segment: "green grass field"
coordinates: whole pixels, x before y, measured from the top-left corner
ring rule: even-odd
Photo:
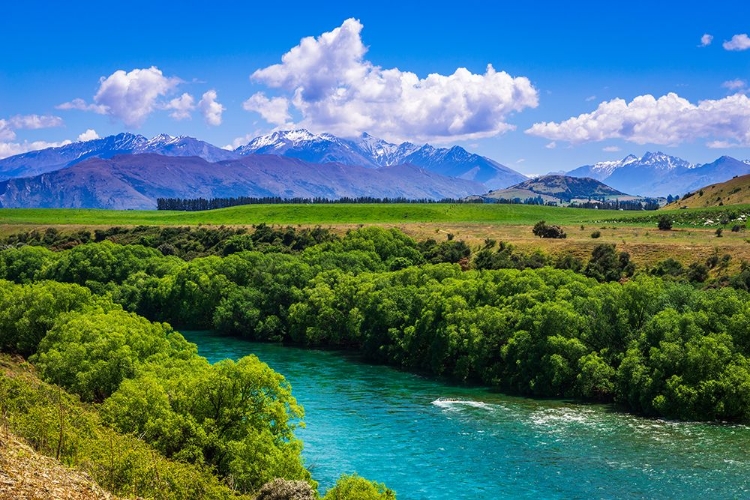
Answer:
[[[89,210],[85,209],[0,209],[0,224],[17,225],[73,225],[96,226],[131,225],[246,225],[262,223],[292,225],[369,224],[430,223],[479,223],[529,225],[543,219],[551,223],[562,225],[599,223],[609,221],[626,224],[638,224],[638,218],[656,217],[656,213],[592,210],[522,205],[458,204],[338,204],[290,205],[249,205],[201,212],[142,211]]]
[[[418,240],[430,238],[444,239],[449,233],[478,249],[487,238],[511,243],[522,249],[531,251],[538,249],[548,253],[569,252],[586,259],[597,244],[612,243],[620,250],[629,252],[638,265],[649,265],[671,256],[684,263],[703,260],[714,254],[731,254],[734,267],[744,260],[750,262],[750,239],[745,229],[746,221],[750,219],[750,204],[702,209],[645,211],[609,211],[521,205],[487,204],[338,204],[290,205],[249,205],[201,212],[84,210],[80,209],[0,209],[0,237],[14,233],[52,226],[61,231],[142,225],[165,226],[250,226],[262,223],[285,226],[322,226],[340,233],[363,224],[397,228]],[[530,232],[533,225],[540,220],[562,226],[568,237],[562,240],[538,239]],[[656,220],[664,213],[675,221],[673,231],[658,231]],[[728,217],[742,217],[725,224],[722,237],[717,237],[716,231]],[[743,230],[736,232],[730,231],[739,222]],[[590,236],[596,230],[601,236],[595,239]]]

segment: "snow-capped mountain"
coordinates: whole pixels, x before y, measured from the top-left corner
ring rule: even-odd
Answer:
[[[68,167],[90,158],[111,158],[120,154],[132,154],[153,153],[169,156],[198,156],[210,162],[239,158],[237,153],[221,149],[206,142],[189,137],[174,137],[162,134],[150,139],[143,136],[129,133],[122,133],[117,135],[86,141],[72,143],[64,146],[29,152],[0,160],[0,181],[13,178],[34,176]]]
[[[680,195],[707,185],[725,181],[736,175],[743,175],[750,172],[750,164],[730,157],[722,157],[711,163],[702,165],[695,165],[685,160],[659,152],[654,153],[648,152],[641,157],[630,155],[618,161],[608,161],[580,167],[571,171],[567,175],[575,177],[591,177],[621,191],[637,195],[655,197],[673,195]]]
[[[404,164],[412,164],[443,175],[481,182],[489,189],[503,188],[524,181],[527,177],[491,159],[470,153],[458,146],[450,148],[435,148],[428,144],[420,146],[408,142],[393,144],[365,133],[355,139],[344,139],[328,134],[313,134],[305,130],[275,132],[252,140],[246,145],[234,150],[241,155],[256,154],[272,154],[297,158],[314,163],[332,162],[376,168]]]

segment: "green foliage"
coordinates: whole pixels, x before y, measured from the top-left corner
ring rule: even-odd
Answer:
[[[601,237],[601,232],[598,230],[595,231],[591,233],[591,238],[593,239],[597,239],[597,238]]]
[[[219,499],[239,498],[237,494],[218,480],[208,468],[166,459],[142,440],[134,436],[119,434],[102,423],[95,407],[81,404],[77,399],[56,387],[40,382],[27,365],[19,365],[0,354],[0,395],[4,429],[24,438],[38,452],[58,458],[63,464],[83,470],[102,487],[117,495],[128,497],[192,500],[196,498]]]
[[[668,216],[667,215],[663,215],[658,218],[658,220],[657,225],[658,229],[664,231],[668,231],[672,229],[673,225],[672,219]]]
[[[381,483],[373,482],[354,474],[352,475],[342,475],[334,486],[326,494],[322,500],[386,500],[395,499],[396,495],[394,491],[389,489]]]
[[[543,219],[535,224],[532,230],[533,234],[541,238],[566,238],[566,234],[559,225],[547,225]]]
[[[63,316],[40,342],[38,352],[29,359],[36,364],[44,378],[77,394],[85,401],[102,401],[116,391],[123,379],[134,378],[139,365],[165,357],[184,359],[195,354],[195,346],[186,342],[182,336],[166,324],[152,323],[144,318],[118,310],[107,311],[88,310]]]
[[[15,285],[6,281],[0,281],[0,350],[28,356],[36,352],[39,344],[48,331],[57,321],[61,314],[73,311],[79,311],[97,303],[107,307],[107,301],[95,298],[88,289],[80,286],[51,282],[43,282],[25,285]]]

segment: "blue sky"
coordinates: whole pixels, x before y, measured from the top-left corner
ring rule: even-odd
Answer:
[[[750,159],[750,3],[737,1],[717,2],[692,9],[681,2],[595,2],[570,5],[560,2],[359,2],[201,2],[44,2],[30,0],[3,7],[0,28],[5,44],[0,65],[0,157],[47,145],[129,131],[150,137],[162,133],[193,136],[220,146],[237,145],[276,128],[301,127],[351,136],[366,131],[389,140],[463,146],[527,174],[538,174],[658,150],[701,164],[725,155]]]

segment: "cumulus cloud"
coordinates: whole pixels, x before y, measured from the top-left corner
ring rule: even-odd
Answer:
[[[187,119],[191,117],[191,111],[195,109],[194,99],[189,93],[184,93],[180,96],[169,101],[169,102],[164,108],[172,111],[169,116],[177,120]]]
[[[204,93],[198,104],[198,107],[202,114],[206,123],[213,126],[219,126],[222,122],[222,114],[225,109],[217,100],[217,92],[213,89]]]
[[[263,92],[258,92],[252,96],[243,103],[243,108],[248,111],[253,111],[259,113],[266,122],[276,125],[283,125],[291,121],[291,116],[289,112],[289,108],[290,104],[289,100],[283,97],[274,97],[269,99]]]
[[[174,109],[173,115],[184,117],[184,112],[171,105],[175,100],[171,101],[165,105],[159,103],[159,99],[164,97],[174,90],[182,81],[175,77],[165,77],[159,69],[153,66],[145,69],[135,69],[129,72],[122,70],[117,70],[109,76],[101,78],[99,88],[93,98],[94,102],[90,104],[80,98],[58,105],[58,109],[69,110],[74,109],[105,114],[123,122],[127,127],[139,127],[153,111],[162,107],[169,109]],[[177,105],[185,106],[186,102],[182,98],[177,98]]]
[[[81,142],[98,139],[100,138],[97,132],[93,129],[87,129],[87,130],[79,135],[77,141]]]
[[[726,81],[722,83],[722,87],[726,88],[733,91],[740,90],[746,87],[746,81],[739,79],[733,79],[735,80]]]
[[[733,36],[731,40],[723,42],[723,49],[731,51],[741,51],[745,50],[750,49],[750,37],[746,34],[738,34]]]
[[[670,93],[657,99],[650,95],[638,96],[629,103],[620,98],[601,103],[595,111],[557,123],[553,122],[535,123],[526,133],[552,140],[561,140],[576,144],[613,139],[621,139],[640,144],[675,145],[700,139],[712,141],[728,141],[750,147],[750,98],[742,94],[737,94],[717,100],[705,100],[694,104],[674,93]]]
[[[705,47],[709,46],[712,42],[714,37],[712,35],[708,34],[704,34],[701,38],[701,42],[700,47]]]
[[[359,36],[363,26],[358,20],[348,19],[339,27],[318,37],[307,37],[283,56],[281,63],[257,70],[251,76],[251,80],[277,90],[281,95],[270,98],[263,92],[256,93],[244,103],[244,109],[258,113],[267,121],[275,125],[285,124],[289,121],[292,108],[303,118],[297,125],[319,131],[323,130],[345,136],[353,136],[366,131],[391,140],[411,139],[441,141],[493,136],[515,128],[506,121],[513,113],[538,106],[538,94],[528,78],[511,76],[488,65],[484,74],[474,74],[464,68],[459,68],[451,75],[432,74],[420,79],[416,74],[396,69],[384,69],[364,59],[367,49]]]

